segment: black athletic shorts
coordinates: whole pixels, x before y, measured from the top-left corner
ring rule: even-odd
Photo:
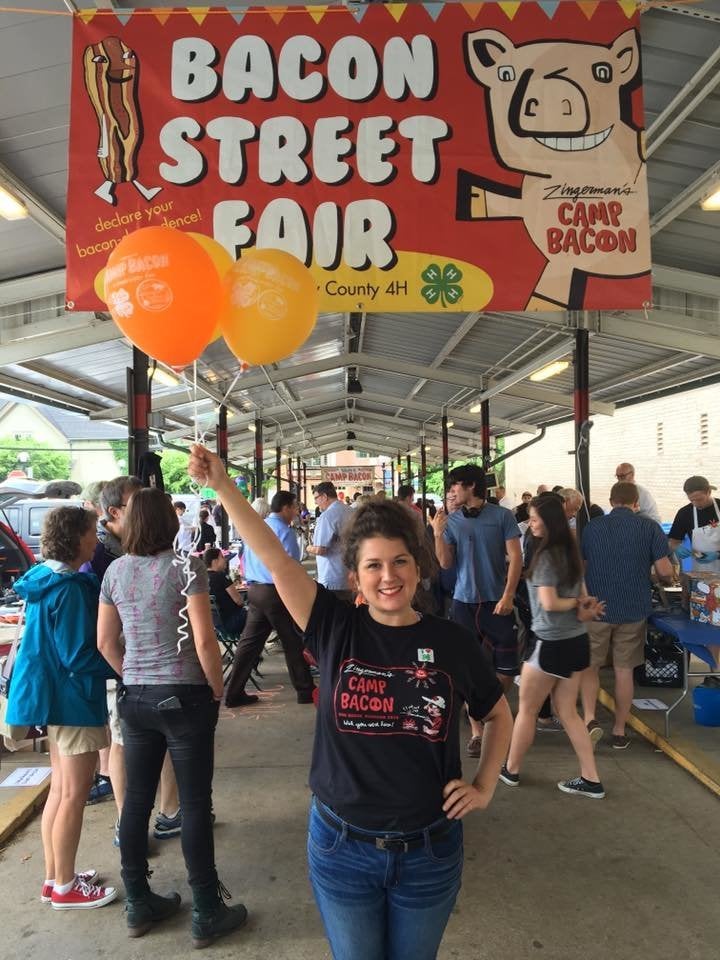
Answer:
[[[590,665],[590,646],[588,634],[583,634],[571,638],[547,641],[538,636],[534,650],[526,662],[531,666],[549,675],[561,678],[569,678],[573,673],[582,671]]]

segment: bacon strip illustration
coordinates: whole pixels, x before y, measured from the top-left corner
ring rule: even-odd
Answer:
[[[97,156],[105,181],[95,192],[102,199],[111,204],[116,204],[115,185],[131,181],[141,195],[149,201],[161,188],[145,188],[138,181],[137,157],[143,138],[143,129],[138,97],[138,81],[139,65],[134,53],[119,37],[106,37],[102,41],[87,46],[82,54],[85,86],[99,125],[99,141]]]

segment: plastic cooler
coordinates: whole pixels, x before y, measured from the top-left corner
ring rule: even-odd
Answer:
[[[716,727],[720,726],[720,688],[698,686],[693,691],[693,701],[695,722],[700,725],[711,727]]]

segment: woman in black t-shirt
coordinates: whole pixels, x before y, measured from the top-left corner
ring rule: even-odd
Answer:
[[[510,740],[512,719],[506,700],[476,637],[455,623],[417,613],[412,604],[421,579],[429,572],[429,551],[419,526],[408,522],[406,507],[387,501],[371,501],[354,511],[344,538],[344,559],[356,587],[368,603],[356,608],[343,603],[309,577],[235,488],[217,457],[198,445],[192,448],[189,469],[193,477],[214,488],[242,538],[271,573],[281,599],[304,634],[322,675],[310,784],[313,791],[308,840],[310,878],[335,960],[433,960],[462,882],[462,817],[489,805]],[[482,757],[472,782],[462,780],[459,740],[459,715],[464,702],[474,717],[485,722]]]

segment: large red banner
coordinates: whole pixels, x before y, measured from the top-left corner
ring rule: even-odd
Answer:
[[[633,2],[547,2],[539,3],[471,3],[251,9],[243,13],[221,10],[83,11],[74,23],[67,270],[69,309],[104,309],[94,289],[109,253],[127,232],[149,225],[167,225],[214,237],[236,258],[253,246],[285,249],[309,265],[317,282],[324,311],[639,309],[650,299],[650,259],[638,17]]]

